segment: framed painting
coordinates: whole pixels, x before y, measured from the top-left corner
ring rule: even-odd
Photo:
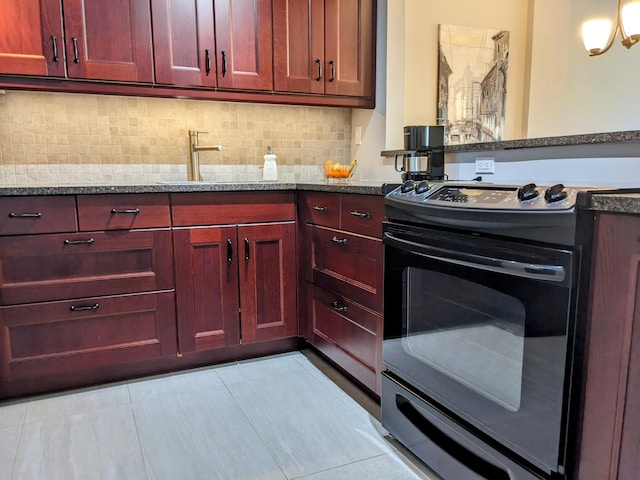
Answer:
[[[439,55],[437,116],[439,125],[445,126],[445,143],[449,145],[498,141],[502,140],[505,121],[509,43],[509,31],[482,29],[449,25],[439,25],[438,38]]]

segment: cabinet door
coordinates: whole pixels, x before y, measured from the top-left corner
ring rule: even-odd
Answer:
[[[0,24],[0,74],[64,76],[64,42],[62,28],[61,6],[58,0],[4,0],[1,5]]]
[[[257,90],[273,90],[273,81],[271,0],[215,0],[215,23],[217,62],[217,74],[218,86],[222,88]]]
[[[308,93],[324,93],[324,0],[274,0],[273,4],[274,40],[273,54],[274,68],[274,88],[278,91]]]
[[[182,353],[205,350],[239,344],[238,260],[237,231],[235,226],[174,229],[174,249],[179,348]]]
[[[325,0],[325,94],[372,97],[375,72],[374,42],[375,38],[374,9],[375,0]]]
[[[211,0],[152,0],[153,20],[153,33],[155,72],[155,78],[157,83],[176,85],[201,86],[215,87],[216,83],[215,61],[215,47],[213,5]]]
[[[107,2],[100,0],[63,0],[66,38],[67,66],[69,77],[134,82],[153,82],[153,64],[151,40],[151,18],[149,0],[111,0]]]
[[[240,297],[242,328],[242,344],[288,337],[297,335],[296,302],[296,257],[295,222],[266,224],[244,225],[238,227],[238,241],[241,246],[240,257]]]

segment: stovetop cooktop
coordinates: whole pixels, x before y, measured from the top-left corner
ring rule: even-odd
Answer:
[[[538,186],[533,183],[522,185],[498,185],[486,183],[442,182],[413,181],[409,180],[388,194],[387,199],[409,204],[414,208],[418,205],[429,207],[462,208],[468,209],[526,211],[572,210],[575,206],[577,194],[583,188],[566,187],[562,184],[547,186]]]

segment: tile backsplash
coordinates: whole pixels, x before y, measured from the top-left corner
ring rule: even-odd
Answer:
[[[128,184],[186,180],[188,161],[188,129],[208,131],[200,136],[200,144],[223,145],[223,152],[200,152],[202,178],[212,181],[259,180],[266,147],[270,144],[278,158],[279,179],[285,181],[313,181],[322,179],[320,165],[328,159],[343,162],[349,162],[351,143],[351,109],[238,103],[194,100],[15,91],[8,90],[0,99],[0,184],[8,185],[99,184],[103,183]]]

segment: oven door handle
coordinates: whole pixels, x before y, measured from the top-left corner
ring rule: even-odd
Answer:
[[[559,282],[563,282],[566,277],[565,266],[537,264],[500,259],[454,251],[438,247],[430,246],[397,237],[385,232],[384,237],[385,243],[410,252],[432,259],[458,265],[531,279]]]

